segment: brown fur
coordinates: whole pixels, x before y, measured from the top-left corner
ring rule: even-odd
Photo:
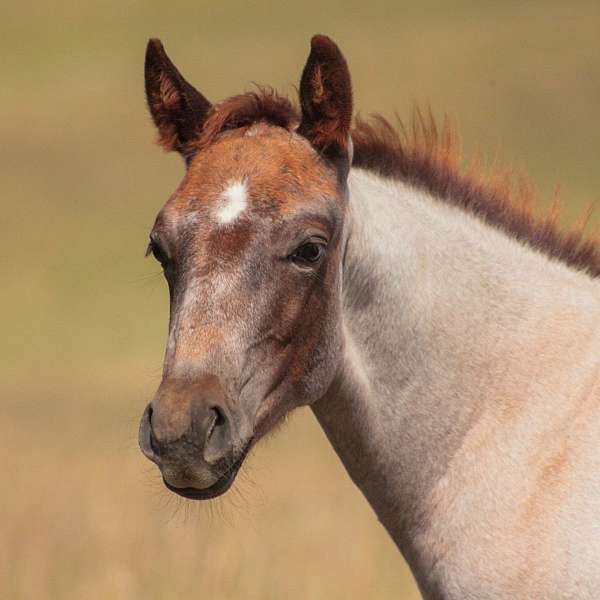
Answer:
[[[354,146],[353,166],[372,171],[384,177],[401,180],[425,189],[443,201],[453,204],[475,215],[535,249],[595,277],[600,276],[600,253],[597,242],[585,237],[582,232],[589,217],[587,212],[573,230],[561,230],[558,225],[559,203],[557,197],[547,215],[534,214],[535,192],[527,180],[520,180],[515,190],[511,174],[507,172],[487,173],[481,170],[477,161],[467,170],[461,168],[457,135],[446,118],[440,128],[430,113],[426,115],[416,109],[409,128],[401,123],[397,129],[381,116],[375,115],[368,122],[358,118],[351,133]],[[229,130],[248,127],[257,122],[264,122],[292,131],[299,125],[299,112],[289,100],[270,89],[261,89],[255,92],[234,96],[213,107],[198,138],[193,143],[196,152],[208,147],[223,133]]]
[[[211,145],[219,135],[226,131],[236,129],[248,127],[258,122],[265,122],[292,131],[297,125],[299,120],[298,111],[288,99],[278,94],[270,88],[261,88],[256,92],[251,92],[231,97],[216,105],[209,114],[200,134],[194,144],[194,149],[199,152]]]
[[[187,161],[190,157],[189,145],[197,136],[207,114],[211,107],[210,102],[191,85],[186,81],[167,55],[159,39],[150,39],[147,46],[145,61],[145,87],[148,106],[153,120],[158,130],[158,143],[169,151],[179,151]]]
[[[326,36],[316,35],[311,39],[311,51],[302,74],[299,93],[302,112],[302,121],[297,132],[307,138],[320,151],[334,159],[347,157],[347,152],[352,116],[352,91],[350,75],[345,59],[336,44]]]

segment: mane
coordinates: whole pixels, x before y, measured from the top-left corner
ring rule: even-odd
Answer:
[[[482,170],[478,159],[465,169],[461,165],[458,136],[446,117],[440,128],[430,111],[425,115],[416,109],[408,128],[400,121],[396,129],[382,116],[374,115],[367,121],[357,118],[351,134],[354,147],[353,166],[365,169],[383,177],[402,181],[427,191],[442,201],[459,207],[534,249],[594,277],[600,277],[600,247],[596,241],[585,236],[584,231],[591,215],[590,209],[586,211],[572,229],[559,228],[560,204],[557,190],[551,209],[545,214],[538,214],[535,209],[537,200],[534,187],[522,177],[515,187],[513,173],[506,171],[489,172]],[[256,91],[231,97],[213,107],[194,146],[197,151],[205,148],[225,131],[249,127],[256,122],[265,122],[292,131],[297,127],[300,117],[298,108],[287,99],[269,88],[260,88]]]
[[[401,180],[427,191],[442,201],[461,208],[536,250],[594,277],[600,277],[600,249],[596,240],[588,238],[583,234],[591,215],[591,207],[586,210],[572,229],[561,229],[558,224],[560,213],[560,203],[557,189],[551,208],[546,214],[536,214],[537,197],[534,188],[527,179],[521,178],[515,188],[513,174],[509,171],[485,172],[477,159],[466,169],[462,168],[457,134],[446,117],[440,128],[430,111],[425,115],[416,108],[409,129],[400,122],[398,128],[394,128],[383,116],[375,115],[368,121],[357,119],[352,135],[354,146],[353,166],[363,168],[386,178]]]

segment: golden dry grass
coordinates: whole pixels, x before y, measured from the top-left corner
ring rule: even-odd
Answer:
[[[165,155],[149,143],[153,136],[142,95],[142,63],[145,40],[160,35],[174,59],[207,96],[216,99],[248,88],[253,80],[292,92],[307,52],[309,35],[319,31],[332,35],[345,50],[354,76],[357,104],[363,111],[406,114],[416,99],[452,115],[464,134],[467,155],[477,147],[529,173],[549,198],[556,181],[561,182],[567,219],[600,194],[600,4],[591,2],[338,2],[268,3],[218,2],[78,2],[59,0],[53,3],[12,3],[3,9],[0,172],[3,250],[0,254],[2,327],[0,397],[0,452],[4,464],[0,519],[0,597],[10,599],[169,599],[173,598],[254,599],[418,598],[409,573],[359,493],[352,486],[308,411],[299,414],[255,452],[235,491],[212,505],[191,505],[170,496],[162,489],[157,473],[136,448],[137,419],[158,382],[166,317],[166,293],[156,266],[142,258],[148,229],[156,212],[177,182],[182,170],[178,158]]]

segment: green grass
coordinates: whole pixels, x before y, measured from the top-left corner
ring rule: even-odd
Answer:
[[[181,177],[180,161],[151,145],[154,134],[144,107],[142,65],[146,38],[159,35],[181,70],[213,100],[265,82],[293,94],[313,32],[329,33],[340,43],[352,68],[357,106],[363,115],[373,111],[406,116],[415,102],[431,105],[436,113],[449,113],[462,131],[466,156],[476,150],[530,175],[546,198],[560,181],[566,221],[600,195],[600,5],[596,2],[315,2],[292,3],[196,2],[12,3],[3,14],[0,173],[3,251],[0,255],[2,327],[0,395],[0,446],[4,467],[0,527],[0,597],[15,599],[255,598],[259,599],[418,598],[407,569],[359,493],[352,486],[308,411],[301,412],[253,456],[236,492],[212,505],[189,505],[163,492],[157,472],[136,450],[137,419],[159,380],[167,313],[166,291],[155,264],[142,258],[153,217]]]

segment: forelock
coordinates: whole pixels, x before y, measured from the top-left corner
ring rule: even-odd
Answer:
[[[256,123],[262,122],[292,131],[296,128],[299,122],[299,111],[290,100],[269,88],[262,88],[255,92],[251,92],[231,97],[214,106],[207,119],[198,138],[194,143],[195,151],[200,151],[212,144],[222,133],[234,129],[247,128]]]

